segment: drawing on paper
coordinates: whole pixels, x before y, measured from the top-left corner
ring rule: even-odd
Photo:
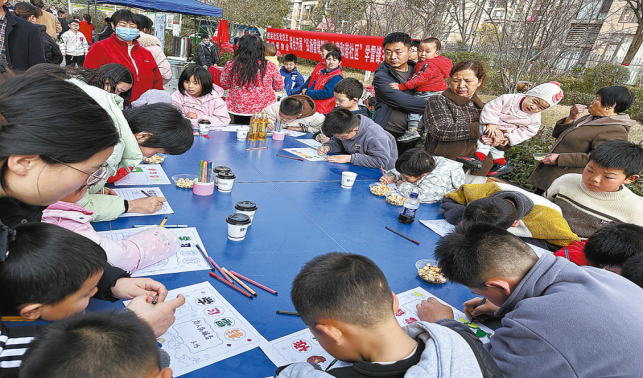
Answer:
[[[114,183],[115,186],[136,185],[152,185],[171,184],[171,183],[161,165],[157,164],[143,164],[133,168],[129,174]]]
[[[322,157],[317,155],[316,149],[310,148],[287,148],[283,150],[295,155],[308,161],[324,161],[326,157]]]
[[[173,298],[182,293],[186,299],[186,304],[178,308],[175,314],[176,321],[158,341],[162,344],[162,349],[169,353],[171,360],[170,365],[176,377],[180,376],[249,350],[267,342],[239,312],[208,282],[197,284],[173,290],[168,293],[168,298]]]
[[[117,188],[113,189],[118,195],[129,201],[137,199],[147,197],[142,193],[144,192],[151,196],[161,197],[165,197],[163,193],[159,187],[139,187],[135,188]],[[128,217],[139,216],[156,215],[173,214],[174,212],[169,203],[170,202],[163,202],[162,208],[154,213],[150,214],[134,213],[123,213],[118,217]]]
[[[431,297],[435,298],[443,304],[447,305],[453,309],[454,319],[468,326],[480,338],[483,343],[488,343],[491,336],[495,332],[483,324],[477,323],[471,323],[463,312],[450,305],[439,298],[420,287],[406,291],[397,295],[399,302],[400,308],[395,315],[398,322],[401,326],[411,324],[418,321],[416,305],[426,299]]]
[[[321,143],[313,139],[296,139],[296,141],[303,143],[315,149],[315,150],[322,145]]]
[[[197,242],[205,251],[205,248],[198,234],[196,228],[181,228],[169,229],[178,236],[181,243],[180,247],[176,254],[144,268],[138,270],[131,275],[134,277],[139,277],[163,274],[210,269],[209,265],[203,258],[196,246]],[[107,237],[113,240],[119,240],[141,231],[141,228],[135,228],[98,232],[102,236]]]

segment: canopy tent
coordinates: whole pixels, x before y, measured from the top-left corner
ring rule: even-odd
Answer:
[[[187,15],[221,17],[223,16],[223,9],[202,3],[196,0],[111,0],[95,0],[99,4],[110,4],[149,10],[177,13]]]

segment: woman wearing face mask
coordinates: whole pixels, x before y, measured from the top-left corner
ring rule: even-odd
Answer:
[[[96,69],[105,64],[116,63],[123,65],[129,69],[134,76],[134,85],[132,89],[131,101],[135,101],[145,92],[151,89],[163,90],[163,78],[152,54],[146,49],[140,46],[137,40],[139,33],[137,16],[125,8],[114,13],[110,19],[115,32],[110,38],[95,43],[85,59],[85,67]]]

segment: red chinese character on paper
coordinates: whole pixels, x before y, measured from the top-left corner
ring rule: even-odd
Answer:
[[[411,324],[418,321],[418,320],[412,317],[405,319],[404,320],[406,324]]]
[[[395,316],[403,316],[405,313],[406,312],[401,309],[397,309],[399,310],[395,313]]]
[[[294,349],[295,349],[299,352],[304,352],[308,351],[311,347],[306,342],[302,340],[299,340],[294,342],[293,343],[292,345]]]

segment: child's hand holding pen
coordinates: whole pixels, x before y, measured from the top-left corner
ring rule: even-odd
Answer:
[[[317,154],[320,156],[323,156],[327,154],[330,150],[330,146],[321,145],[317,150]]]
[[[382,179],[381,177],[380,182],[387,184],[390,184],[394,182],[396,177],[387,175],[386,176],[382,176]]]
[[[464,303],[464,311],[465,315],[474,321],[482,321],[489,318],[494,316],[494,313],[500,308],[484,298],[474,298]]]

